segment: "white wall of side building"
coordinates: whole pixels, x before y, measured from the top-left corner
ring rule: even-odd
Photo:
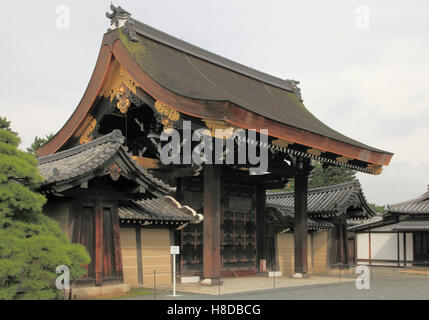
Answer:
[[[362,261],[365,260],[371,260],[371,265],[398,266],[398,252],[399,254],[399,266],[403,266],[404,254],[404,244],[403,233],[391,232],[377,233],[377,231],[388,231],[388,226],[372,229],[371,233],[357,233],[356,239],[357,243],[357,263],[368,265],[370,261]],[[412,233],[406,233],[406,260],[409,262],[413,260],[413,238]],[[399,246],[399,253],[398,250],[398,244]]]

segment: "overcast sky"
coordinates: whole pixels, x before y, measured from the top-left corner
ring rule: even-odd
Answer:
[[[134,18],[191,43],[257,69],[279,77],[299,80],[305,105],[319,119],[341,133],[372,146],[395,153],[390,164],[380,176],[358,174],[368,200],[383,205],[413,198],[425,192],[429,183],[429,110],[429,2],[422,0],[397,1],[307,0],[228,0],[185,0],[127,1],[113,1],[133,14]],[[94,68],[103,34],[110,25],[104,14],[109,9],[110,1],[16,1],[2,3],[1,43],[0,114],[12,121],[13,128],[22,138],[22,148],[29,146],[34,137],[58,131],[75,109],[83,94]],[[56,25],[58,15],[56,11],[59,5],[66,5],[70,11],[70,29],[58,29]]]

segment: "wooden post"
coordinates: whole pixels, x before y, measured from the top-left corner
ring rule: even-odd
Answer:
[[[301,173],[295,176],[295,184],[294,193],[295,197],[294,206],[294,250],[295,264],[294,269],[295,273],[307,274],[308,270],[307,241],[307,228],[308,220],[307,203],[308,181],[308,175]]]
[[[113,236],[114,252],[115,266],[116,280],[120,281],[121,283],[123,280],[123,274],[122,255],[122,251],[120,241],[120,229],[119,222],[118,209],[117,204],[115,204],[113,210],[111,223],[112,221]]]
[[[406,243],[406,234],[404,231],[403,236],[403,243],[404,259],[404,267],[408,266],[407,265],[407,258]]]
[[[369,240],[369,264],[371,267],[372,259],[371,244],[371,230],[370,228],[368,232]]]
[[[221,236],[221,165],[204,165],[204,190],[203,194],[204,206],[203,245],[203,274],[204,278],[209,280],[212,285],[221,280],[219,278],[221,266],[220,248]]]
[[[94,256],[95,256],[94,266],[95,272],[95,282],[96,286],[101,286],[103,281],[103,209],[100,201],[96,200],[95,205],[95,252]]]
[[[265,220],[266,196],[266,191],[264,186],[259,183],[256,187],[256,258],[257,268],[260,272],[260,259],[266,259],[266,243]]]
[[[348,268],[349,264],[349,247],[348,245],[349,243],[347,229],[347,221],[345,217],[344,220],[343,226],[344,240],[344,263],[346,268]]]
[[[339,251],[339,258],[340,268],[342,268],[346,266],[347,262],[347,235],[346,222],[345,217],[340,217],[338,221],[339,227],[339,237],[338,241]]]
[[[142,252],[141,233],[140,228],[138,225],[135,229],[136,243],[136,249],[137,263],[138,283],[139,285],[143,285],[143,273],[142,256]]]
[[[397,235],[397,262],[399,268],[400,266],[400,234],[398,230]]]

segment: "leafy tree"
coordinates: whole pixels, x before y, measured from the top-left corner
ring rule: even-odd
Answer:
[[[17,149],[20,139],[17,134],[10,129],[10,122],[0,116],[0,299],[54,299],[60,297],[61,291],[55,288],[56,267],[60,265],[68,265],[72,277],[78,277],[84,275],[86,271],[83,265],[88,264],[91,259],[83,246],[71,243],[62,232],[57,222],[42,213],[42,207],[47,199],[36,191],[43,179],[39,174],[37,168],[38,163],[34,156],[30,154]]]
[[[385,211],[384,206],[381,206],[374,203],[371,203],[369,204],[371,207],[375,212],[380,214],[385,213]]]
[[[27,152],[32,154],[35,155],[36,155],[36,150],[38,149],[50,140],[55,135],[52,133],[48,134],[50,135],[45,135],[45,138],[36,136],[33,142],[29,148],[27,148]]]
[[[339,184],[349,182],[354,180],[356,173],[354,170],[344,167],[337,167],[331,166],[325,169],[323,167],[321,163],[316,163],[315,168],[310,177],[309,182],[309,188],[314,188],[327,186]]]
[[[316,163],[314,169],[309,177],[309,181],[308,188],[314,188],[344,183],[351,181],[355,179],[356,171],[352,170],[345,167],[329,167],[324,169],[321,163]],[[288,184],[284,189],[271,190],[271,192],[284,191],[294,191],[294,182],[291,178]]]

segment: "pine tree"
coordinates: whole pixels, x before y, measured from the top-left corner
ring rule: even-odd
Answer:
[[[349,182],[354,180],[356,173],[354,170],[344,167],[339,167],[331,166],[325,169],[323,167],[321,163],[316,163],[315,168],[309,178],[309,188],[314,188],[327,186],[339,184]]]
[[[36,150],[38,149],[50,140],[55,135],[52,133],[49,134],[44,137],[40,137],[36,136],[33,142],[29,148],[27,148],[27,152],[32,154],[35,155],[36,155]]]
[[[55,286],[55,279],[59,276],[56,272],[56,267],[60,265],[68,265],[72,277],[78,277],[84,275],[86,271],[83,266],[91,260],[83,245],[71,244],[62,232],[57,222],[43,214],[42,209],[46,201],[45,197],[35,191],[43,180],[37,169],[38,163],[34,155],[18,150],[20,139],[17,134],[10,129],[10,122],[0,116],[0,299],[54,299],[59,297],[61,293]]]
[[[327,186],[349,182],[355,180],[356,173],[354,170],[343,167],[335,167],[331,166],[327,168],[323,168],[322,164],[318,163],[313,164],[315,167],[309,177],[308,188],[314,188]],[[283,189],[270,190],[269,192],[288,191],[294,191],[294,181],[291,177],[286,187]]]

